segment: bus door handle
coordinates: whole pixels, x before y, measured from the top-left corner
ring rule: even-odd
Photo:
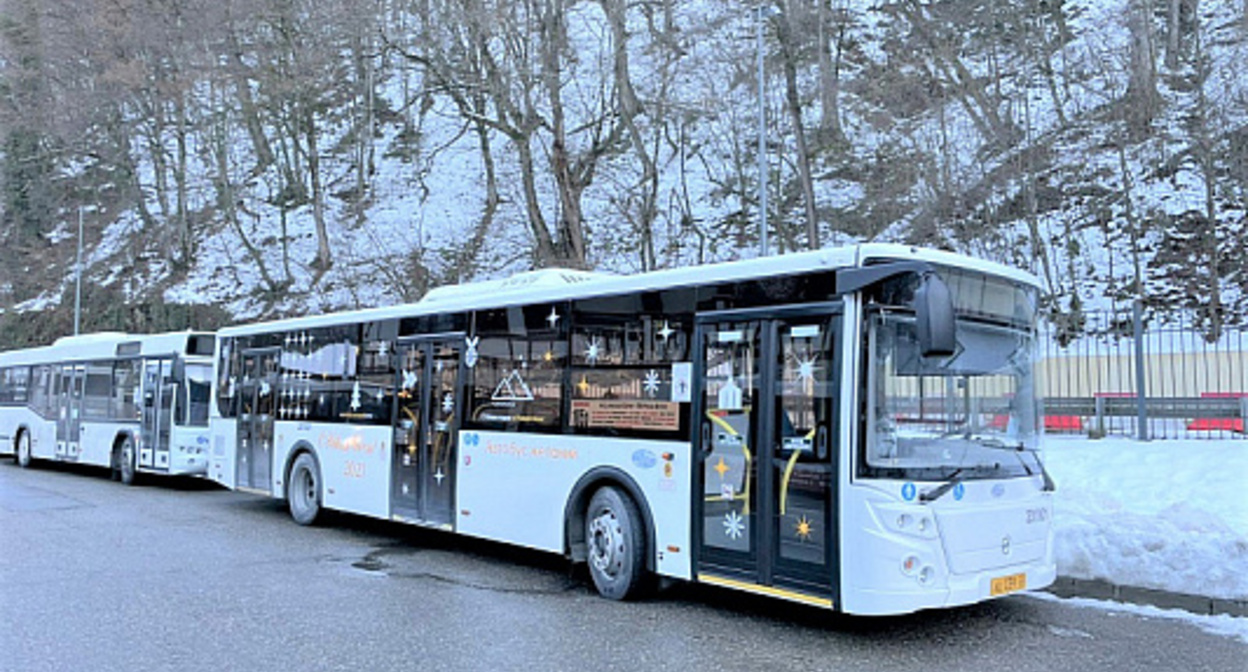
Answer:
[[[826,460],[829,454],[828,437],[828,429],[826,424],[820,424],[816,431],[815,442],[815,452],[817,460]]]
[[[703,420],[701,424],[700,439],[701,444],[699,448],[704,458],[708,456],[713,452],[712,437],[712,430],[710,421]]]

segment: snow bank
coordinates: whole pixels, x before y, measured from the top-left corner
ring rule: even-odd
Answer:
[[[1054,518],[1058,569],[1060,575],[1229,599],[1248,599],[1248,517],[1248,440],[1169,440],[1144,443],[1118,438],[1091,440],[1081,437],[1048,437],[1045,447],[1045,463],[1059,487]]]

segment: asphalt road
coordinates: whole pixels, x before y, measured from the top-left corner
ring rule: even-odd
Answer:
[[[1017,596],[969,608],[892,618],[852,618],[707,587],[680,585],[642,603],[616,603],[602,599],[558,557],[345,515],[313,529],[296,526],[277,501],[224,491],[198,481],[156,480],[131,489],[112,482],[100,471],[52,467],[23,470],[0,463],[0,670],[515,670],[903,670],[908,672],[963,671],[1121,670],[1248,671],[1248,644],[1180,622]]]

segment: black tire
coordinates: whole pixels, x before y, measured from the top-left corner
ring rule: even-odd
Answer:
[[[315,524],[321,512],[322,492],[319,466],[314,456],[309,453],[303,453],[296,458],[290,473],[287,498],[291,516],[298,524],[307,526]]]
[[[138,479],[137,460],[137,453],[133,437],[127,435],[117,449],[116,461],[117,469],[117,479],[123,484],[128,486],[135,485]]]
[[[642,519],[636,504],[629,496],[614,486],[607,486],[598,490],[591,499],[585,518],[585,531],[589,570],[593,583],[601,596],[615,600],[628,600],[641,596],[647,584],[645,563],[646,538]]]
[[[23,468],[30,468],[33,464],[33,460],[30,433],[25,430],[20,430],[15,448],[14,458],[17,465]]]

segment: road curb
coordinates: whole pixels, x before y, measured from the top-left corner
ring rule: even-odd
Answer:
[[[1060,576],[1046,591],[1061,597],[1081,597],[1104,600],[1109,600],[1168,609],[1179,609],[1202,615],[1229,615],[1239,617],[1248,617],[1248,600],[1234,600],[1187,594],[1133,586],[1125,586],[1098,579],[1082,579]]]

